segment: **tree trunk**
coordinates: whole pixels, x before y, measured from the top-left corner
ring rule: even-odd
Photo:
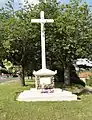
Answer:
[[[66,67],[65,65],[64,72],[64,84],[66,85],[70,85],[70,69],[68,65]]]
[[[24,71],[24,67],[25,66],[21,65],[20,70],[20,81],[22,86],[25,86],[25,80]]]

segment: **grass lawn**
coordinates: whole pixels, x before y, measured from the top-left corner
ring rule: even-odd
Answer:
[[[92,120],[92,95],[89,95],[81,96],[81,101],[62,102],[20,102],[16,101],[16,97],[17,93],[18,93],[24,90],[25,89],[29,89],[29,86],[25,87],[21,87],[19,82],[13,81],[15,82],[10,82],[2,84],[0,84],[0,120]]]

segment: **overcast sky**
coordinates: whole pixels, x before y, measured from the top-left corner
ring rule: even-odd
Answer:
[[[3,5],[9,1],[7,0],[0,0],[0,7],[5,6]],[[18,1],[19,2],[23,3],[24,0],[14,0],[14,6],[16,7],[18,5]],[[30,4],[31,3],[36,3],[40,0],[28,0]],[[85,1],[89,4],[91,4],[92,6],[92,0],[83,0]],[[66,3],[70,0],[57,0],[62,2],[65,3]]]

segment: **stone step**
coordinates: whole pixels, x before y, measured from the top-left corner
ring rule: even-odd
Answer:
[[[65,91],[61,91],[60,89],[60,92],[57,88],[56,91],[55,89],[53,93],[41,93],[41,91],[39,90],[34,90],[30,91],[32,90],[27,90],[21,93],[20,94],[17,99],[19,101],[27,101],[25,102],[32,101],[36,101],[34,102],[39,101],[68,101],[77,100],[77,95],[70,93],[72,92]]]

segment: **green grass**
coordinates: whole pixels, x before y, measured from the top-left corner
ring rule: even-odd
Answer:
[[[2,84],[0,84],[0,120],[92,120],[92,95],[89,95],[81,96],[81,101],[61,102],[20,102],[16,101],[16,96],[17,94],[25,89],[29,89],[30,88],[29,86],[25,87],[21,87],[18,81],[13,81],[15,82],[10,82]]]

